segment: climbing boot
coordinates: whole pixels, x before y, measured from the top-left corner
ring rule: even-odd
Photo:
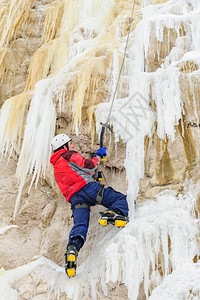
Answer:
[[[108,210],[104,212],[100,212],[99,224],[103,226],[105,226],[109,224],[111,224],[117,227],[125,227],[129,220],[128,217],[126,217],[122,215],[118,214],[113,211]]]
[[[68,277],[70,278],[75,276],[76,274],[76,268],[78,253],[75,247],[76,246],[70,245],[70,247],[69,245],[65,254],[65,271]]]

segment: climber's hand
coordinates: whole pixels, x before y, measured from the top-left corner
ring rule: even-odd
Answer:
[[[98,182],[103,180],[103,172],[99,171],[91,176]]]
[[[96,181],[98,182],[103,180],[103,173],[100,171],[98,171],[98,175]]]
[[[101,161],[105,160],[107,154],[106,151],[106,147],[102,147],[98,150],[97,150],[96,154],[93,156],[100,156],[101,157]]]

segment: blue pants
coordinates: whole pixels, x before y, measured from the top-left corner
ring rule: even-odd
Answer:
[[[73,215],[74,225],[69,235],[69,241],[68,245],[74,244],[78,252],[83,245],[86,239],[89,224],[90,212],[90,206],[96,205],[95,201],[97,195],[100,188],[100,184],[96,182],[92,182],[87,184],[80,190],[72,196],[71,201],[71,207],[73,211]],[[126,195],[116,191],[113,188],[109,187],[108,188],[104,188],[104,192],[102,202],[101,204],[108,209],[128,217],[128,206],[126,198]],[[78,204],[86,204],[89,206],[88,208],[84,207],[80,207],[74,208]]]

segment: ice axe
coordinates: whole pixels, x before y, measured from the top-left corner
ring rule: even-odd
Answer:
[[[100,122],[101,126],[102,126],[100,136],[100,148],[103,147],[103,142],[105,131],[106,127],[107,128],[112,132],[112,131],[109,124]],[[106,157],[105,156],[100,160],[103,161],[104,161]]]
[[[106,127],[111,131],[112,131],[110,127],[107,123],[104,123],[100,122],[101,126],[102,126],[100,136],[100,148],[104,147],[103,146],[103,141]],[[95,174],[93,176],[97,182],[102,181],[104,177],[103,173],[104,172],[100,171],[95,170]],[[101,162],[105,160],[106,158],[106,156],[104,156],[101,158]]]

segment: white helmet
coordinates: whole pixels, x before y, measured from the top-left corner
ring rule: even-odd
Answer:
[[[67,143],[72,139],[65,134],[59,134],[57,135],[53,138],[51,142],[51,146],[54,152],[56,150]]]

